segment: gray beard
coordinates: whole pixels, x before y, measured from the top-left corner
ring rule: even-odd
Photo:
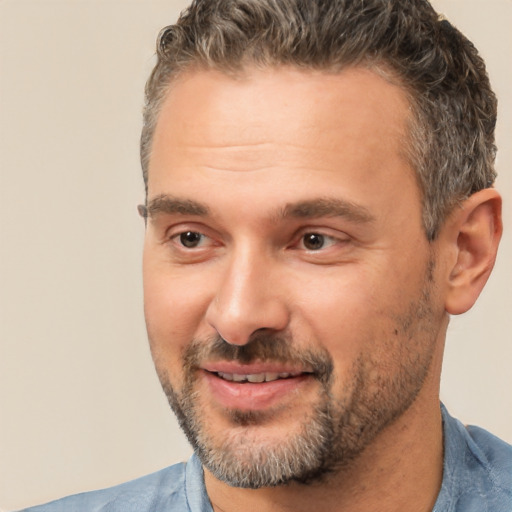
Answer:
[[[263,412],[230,411],[229,417],[238,434],[226,433],[224,440],[213,439],[203,422],[194,385],[193,373],[186,372],[186,381],[180,393],[174,390],[167,379],[162,380],[163,388],[183,430],[204,466],[218,479],[236,487],[253,488],[270,487],[285,484],[291,481],[308,482],[330,472],[336,464],[332,456],[332,449],[336,438],[333,417],[338,415],[330,411],[332,402],[329,390],[332,378],[332,363],[326,354],[308,354],[300,360],[316,369],[315,374],[321,385],[317,405],[302,425],[299,433],[274,446],[261,445],[243,433],[245,429],[261,426],[270,418]],[[281,357],[289,351],[289,343],[282,338],[260,336],[251,342],[251,355],[247,356],[243,347],[235,347],[236,352],[242,351],[244,355],[237,354],[236,361],[249,362],[254,359],[266,360],[256,354],[273,352],[274,356],[268,359],[275,360],[297,361],[297,356]],[[210,342],[208,352],[217,354],[232,347],[219,339]],[[193,342],[185,359],[190,366],[190,358],[197,359],[196,354],[201,351]]]
[[[402,375],[384,388],[373,386],[374,392],[371,397],[365,387],[363,364],[358,362],[358,378],[349,403],[341,404],[335,401],[331,394],[332,376],[322,383],[312,411],[303,421],[298,432],[270,445],[253,440],[249,434],[251,427],[262,427],[268,419],[266,413],[237,411],[229,412],[234,431],[227,432],[222,439],[211,435],[203,419],[199,404],[198,394],[194,390],[194,378],[190,375],[180,393],[174,390],[167,379],[162,380],[163,389],[184,433],[203,464],[215,477],[231,486],[254,489],[277,486],[295,482],[305,484],[323,480],[328,475],[348,467],[382,430],[405,412],[413,402],[421,388],[428,370],[429,363],[422,366],[422,371],[409,380],[413,376]]]
[[[305,484],[323,480],[329,474],[346,469],[381,432],[403,414],[412,404],[422,388],[431,365],[439,319],[432,310],[430,298],[432,264],[428,269],[422,296],[394,319],[396,339],[388,339],[385,346],[399,357],[397,372],[390,374],[375,372],[381,362],[367,354],[356,361],[350,373],[351,378],[342,394],[343,402],[334,398],[332,390],[336,377],[333,372],[333,362],[327,350],[308,351],[296,349],[290,339],[278,334],[257,333],[246,346],[231,346],[220,338],[193,341],[183,356],[184,382],[180,390],[173,388],[166,369],[155,362],[162,386],[182,428],[202,463],[215,477],[233,487],[252,488],[272,487],[296,482]],[[318,395],[310,412],[300,420],[301,424],[297,431],[274,443],[265,443],[250,434],[252,428],[262,428],[272,417],[272,413],[260,412],[229,411],[229,417],[233,427],[220,435],[211,435],[201,410],[200,398],[195,388],[197,374],[200,361],[209,360],[231,360],[246,364],[255,361],[285,361],[312,368],[319,385]]]

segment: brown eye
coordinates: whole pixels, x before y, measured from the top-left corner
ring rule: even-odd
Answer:
[[[324,247],[325,243],[324,236],[316,233],[308,233],[303,236],[303,241],[304,247],[308,250],[315,251],[313,250],[318,250]]]
[[[201,244],[203,237],[201,233],[190,231],[180,233],[179,238],[180,242],[184,247],[189,248],[196,248]]]

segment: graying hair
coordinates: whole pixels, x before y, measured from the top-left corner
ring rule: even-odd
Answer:
[[[435,239],[444,220],[457,204],[477,191],[492,186],[496,176],[494,165],[496,150],[494,141],[497,101],[491,89],[483,61],[472,43],[447,21],[441,18],[426,0],[194,0],[176,22],[160,31],[157,43],[157,63],[147,83],[141,146],[141,161],[147,194],[148,172],[152,139],[160,109],[171,82],[182,72],[193,67],[218,70],[231,74],[241,73],[249,65],[264,67],[288,65],[301,69],[336,72],[350,66],[368,66],[380,73],[388,75],[404,88],[411,102],[412,115],[407,151],[416,174],[423,201],[423,223],[428,240]]]

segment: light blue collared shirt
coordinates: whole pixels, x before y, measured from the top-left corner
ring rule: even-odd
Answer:
[[[479,427],[465,427],[442,407],[444,439],[444,469],[442,485],[433,512],[512,512],[512,447]],[[147,476],[107,489],[79,494],[58,500],[41,506],[29,508],[22,512],[213,512],[205,487],[201,463],[196,455],[192,455],[188,462],[177,464]]]
[[[508,444],[481,428],[472,426],[465,427],[462,423],[451,417],[442,405],[444,440],[444,468],[442,485],[433,512],[512,512],[512,447]]]

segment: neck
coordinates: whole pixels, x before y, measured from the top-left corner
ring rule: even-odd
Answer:
[[[396,421],[384,429],[379,435],[351,465],[319,482],[307,485],[294,483],[283,486],[253,490],[230,487],[205,470],[206,488],[215,512],[230,512],[241,510],[248,512],[271,512],[323,510],[327,511],[348,510],[352,512],[366,512],[373,509],[382,512],[405,510],[417,512],[432,511],[442,482],[443,445],[442,422],[437,387],[426,385],[410,408]]]

